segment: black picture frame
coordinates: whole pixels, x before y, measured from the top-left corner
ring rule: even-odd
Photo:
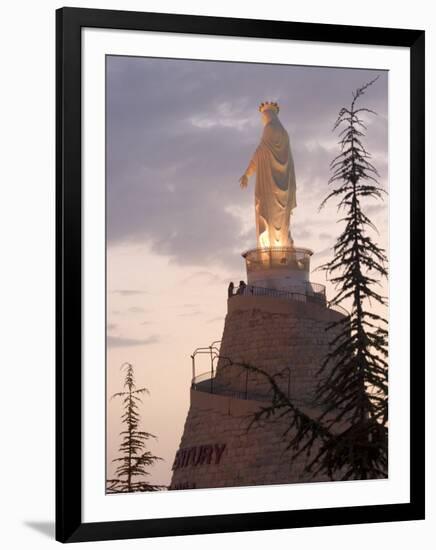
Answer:
[[[424,243],[424,94],[424,65],[425,31],[414,30],[271,21],[71,8],[63,8],[56,11],[56,170],[57,190],[56,301],[56,364],[56,540],[63,542],[72,542],[244,531],[332,525],[398,521],[424,519],[424,295],[423,275]],[[82,438],[81,373],[82,351],[82,240],[81,217],[82,201],[81,178],[82,145],[81,140],[81,56],[82,46],[81,31],[85,27],[261,38],[406,47],[410,49],[411,72],[410,76],[411,244],[411,276],[410,393],[411,412],[410,421],[410,503],[220,515],[90,523],[82,523]]]

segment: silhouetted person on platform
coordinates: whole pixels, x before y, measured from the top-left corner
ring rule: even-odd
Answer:
[[[237,293],[239,295],[244,295],[246,287],[247,286],[245,282],[241,280],[239,283],[239,285]]]
[[[231,281],[228,287],[228,298],[231,298],[233,296],[234,292],[234,283],[232,282]]]

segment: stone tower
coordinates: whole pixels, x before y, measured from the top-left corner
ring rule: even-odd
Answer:
[[[343,318],[344,314],[327,306],[324,286],[309,282],[311,250],[290,246],[271,248],[257,248],[244,253],[248,281],[228,297],[227,315],[219,351],[216,345],[210,346],[211,358],[216,352],[217,364],[207,376],[197,376],[194,368],[190,406],[180,444],[173,465],[171,490],[302,482],[310,480],[304,470],[306,458],[302,455],[295,461],[285,447],[289,438],[283,436],[287,420],[253,425],[247,430],[254,412],[272,400],[270,386],[265,377],[229,364],[229,359],[262,368],[276,379],[282,390],[303,411],[316,413],[315,390],[319,380],[318,370],[328,350],[329,342],[332,338],[332,330],[325,332],[328,325]]]

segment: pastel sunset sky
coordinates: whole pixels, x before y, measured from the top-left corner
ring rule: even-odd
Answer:
[[[338,153],[338,135],[331,130],[340,108],[349,105],[353,91],[376,76],[381,76],[363,97],[361,105],[377,111],[377,116],[364,117],[368,127],[366,144],[384,187],[388,192],[388,72],[367,70],[109,56],[107,62],[107,396],[122,390],[123,374],[119,367],[125,362],[133,363],[138,386],[146,386],[151,393],[143,399],[142,415],[144,428],[158,437],[150,443],[149,449],[163,459],[150,470],[150,482],[169,485],[175,452],[179,445],[189,404],[189,390],[192,373],[190,356],[194,349],[221,339],[226,311],[228,283],[246,278],[242,251],[255,247],[254,204],[254,176],[246,190],[241,190],[238,182],[258,144],[263,129],[258,110],[260,101],[277,101],[280,105],[279,118],[289,133],[297,178],[297,206],[292,217],[292,234],[296,245],[313,249],[312,270],[331,257],[333,244],[340,230],[336,208],[333,202],[319,212],[319,205],[328,192],[329,163]],[[120,429],[120,401],[108,399],[107,467],[109,477],[113,474],[112,460],[116,455]],[[383,202],[370,202],[365,210],[380,231],[372,237],[388,250],[388,198]],[[326,284],[328,298],[335,292],[320,271],[312,273],[312,281]],[[197,374],[207,371],[209,364],[197,362]]]

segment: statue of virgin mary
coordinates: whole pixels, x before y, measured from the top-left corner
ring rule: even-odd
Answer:
[[[292,211],[296,206],[296,183],[294,166],[288,134],[278,118],[279,107],[277,103],[271,102],[263,102],[259,108],[264,126],[261,140],[244,174],[240,179],[241,188],[246,188],[248,184],[248,178],[256,172],[255,205],[257,248],[263,248],[291,247],[293,243],[290,232],[290,218]]]

